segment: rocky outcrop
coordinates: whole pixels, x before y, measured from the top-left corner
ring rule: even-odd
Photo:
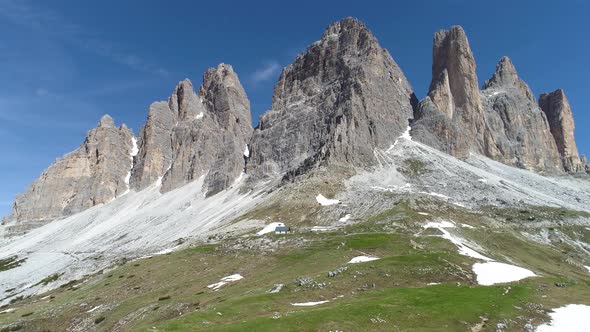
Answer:
[[[412,134],[414,138],[427,144],[441,147],[443,151],[464,159],[471,152],[483,153],[483,148],[485,124],[483,108],[480,98],[475,61],[464,30],[458,26],[454,26],[449,30],[442,30],[435,33],[433,49],[432,80],[429,88],[428,97],[431,101],[421,103],[423,108],[426,104],[430,109],[425,110],[418,107],[415,113]],[[444,117],[438,115],[443,113]]]
[[[388,52],[380,46],[377,40],[364,24],[355,19],[346,18],[329,26],[320,39],[314,43],[291,64],[283,70],[274,91],[272,109],[262,116],[251,141],[251,154],[247,169],[254,177],[275,177],[289,179],[320,165],[339,165],[362,167],[378,164],[374,150],[387,148],[405,131],[412,116],[412,89],[405,76]]]
[[[106,203],[123,194],[129,189],[129,179],[135,147],[135,139],[132,132],[124,125],[117,128],[112,118],[106,115],[100,121],[97,127],[89,131],[83,144],[76,150],[58,159],[31,184],[26,191],[18,195],[13,205],[12,213],[5,219],[9,221],[47,221],[76,213],[99,204]]]
[[[485,110],[486,127],[484,145],[484,154],[491,158],[507,164],[539,172],[552,173],[562,171],[561,162],[557,147],[550,131],[548,122],[544,112],[538,106],[534,95],[526,83],[520,79],[512,62],[508,57],[503,57],[498,64],[495,72],[491,79],[487,80],[483,85],[482,100]]]
[[[157,182],[162,184],[161,190],[165,192],[179,187],[204,176],[205,190],[209,196],[229,187],[243,171],[245,166],[244,152],[252,132],[252,128],[249,102],[236,74],[230,65],[222,64],[206,72],[199,92],[195,93],[192,83],[188,79],[179,83],[167,103],[161,102],[152,104],[146,124],[140,133],[138,158],[133,171],[132,186],[139,190]]]
[[[553,92],[542,94],[539,99],[539,104],[544,113],[546,114],[551,132],[555,140],[561,159],[564,169],[568,172],[581,172],[585,170],[580,159],[574,137],[574,121],[572,112],[568,101],[563,90],[559,89]]]

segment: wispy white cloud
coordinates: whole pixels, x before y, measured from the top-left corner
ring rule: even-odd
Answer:
[[[258,83],[270,80],[276,78],[280,71],[281,67],[279,63],[275,61],[271,61],[266,63],[262,66],[254,71],[252,75],[252,80],[254,83]]]
[[[128,67],[134,70],[153,74],[161,76],[165,76],[169,74],[168,70],[153,64],[139,56],[130,52],[111,42],[103,40],[81,26],[77,24],[70,22],[57,12],[43,7],[34,5],[25,0],[0,0],[0,15],[14,24],[24,26],[41,34],[70,43],[94,53],[100,56],[108,58],[114,62]]]

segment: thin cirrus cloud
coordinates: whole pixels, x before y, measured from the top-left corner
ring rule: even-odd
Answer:
[[[57,12],[38,6],[33,5],[29,2],[25,0],[20,1],[10,0],[0,0],[0,16],[10,21],[14,24],[24,26],[42,35],[51,37],[56,40],[61,40],[92,52],[100,56],[105,57],[116,63],[126,66],[134,70],[153,74],[161,76],[166,76],[170,73],[165,69],[155,65],[136,55],[122,50],[115,45],[109,42],[96,37],[79,25],[69,22]]]
[[[256,69],[252,75],[252,81],[255,83],[259,83],[267,81],[276,78],[281,69],[281,67],[279,63],[275,61],[271,61]]]

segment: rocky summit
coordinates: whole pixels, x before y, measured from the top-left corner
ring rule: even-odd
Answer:
[[[464,30],[457,25],[448,30],[443,30],[436,32],[434,37],[432,71],[432,79],[427,97],[419,104],[415,114],[413,129],[413,135],[420,141],[460,158],[466,158],[471,151],[479,153],[484,151],[484,138],[485,124],[483,108],[479,94],[478,81],[475,61]]]
[[[321,165],[340,165],[358,167],[377,165],[379,161],[378,150],[387,149],[408,128],[408,121],[412,116],[413,90],[399,67],[388,52],[380,46],[377,40],[364,24],[354,18],[346,18],[329,26],[320,39],[314,43],[290,65],[283,70],[274,90],[272,109],[262,115],[251,142],[251,155],[248,161],[248,172],[257,177],[278,177],[287,179],[307,172]]]
[[[232,67],[222,63],[217,68],[209,70],[205,73],[200,91],[196,94],[192,84],[188,79],[180,82],[167,102],[158,102],[151,104],[146,125],[141,129],[138,142],[139,152],[132,174],[132,187],[141,190],[154,183],[160,183],[164,192],[174,189],[204,176],[207,184],[205,190],[210,195],[229,187],[244,170],[245,164],[245,153],[252,132],[252,128],[249,102],[237,76]]]
[[[542,94],[539,98],[539,103],[543,111],[546,115],[549,123],[550,130],[555,140],[561,159],[565,171],[570,172],[580,172],[586,170],[580,159],[574,137],[574,130],[575,126],[572,112],[568,101],[563,90],[559,89],[553,92]]]
[[[562,165],[555,141],[552,137],[547,118],[536,102],[536,98],[526,83],[520,79],[512,62],[508,57],[503,57],[498,64],[492,77],[484,83],[482,93],[482,101],[484,106],[486,126],[484,145],[485,155],[509,165],[541,172],[554,173],[562,170]]]
[[[82,145],[74,151],[58,159],[46,170],[22,194],[18,195],[13,205],[11,214],[5,218],[5,222],[9,221],[24,222],[46,222],[57,218],[74,214],[94,206],[107,203],[127,192],[129,188],[130,173],[136,151],[135,139],[131,130],[124,125],[117,128],[111,116],[105,115],[100,121],[96,128],[89,131]]]

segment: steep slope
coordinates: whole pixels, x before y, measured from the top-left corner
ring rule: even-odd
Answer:
[[[546,115],[549,122],[550,129],[556,143],[565,170],[569,172],[581,172],[585,170],[580,159],[574,137],[574,121],[572,112],[568,101],[563,90],[559,89],[553,92],[542,94],[539,98],[539,104]]]
[[[286,179],[302,174],[319,165],[327,164],[364,167],[376,164],[375,149],[389,147],[401,133],[405,131],[412,114],[412,88],[399,67],[364,24],[352,18],[346,18],[329,26],[319,41],[313,44],[290,65],[284,69],[274,91],[272,109],[263,115],[251,141],[251,155],[248,161],[248,172],[258,177],[282,177]]]
[[[83,144],[76,150],[58,159],[33,182],[26,191],[16,197],[11,214],[6,218],[4,222],[45,222],[57,218],[74,214],[91,207],[109,202],[129,191],[129,178],[133,157],[136,152],[135,139],[132,132],[124,125],[117,128],[112,118],[106,114],[100,121],[97,127],[89,131]]]
[[[545,115],[538,106],[534,95],[526,83],[520,79],[512,62],[508,57],[504,57],[500,61],[492,78],[485,82],[482,93],[482,100],[484,104],[486,125],[485,144],[485,155],[506,164],[540,172],[558,172],[562,170],[561,163],[557,147],[549,129],[549,124]]]
[[[143,189],[155,182],[162,181],[162,191],[168,191],[179,187],[206,175],[204,190],[210,195],[227,188],[240,176],[245,166],[244,155],[252,130],[249,102],[236,74],[230,65],[221,64],[215,69],[210,69],[204,74],[203,83],[197,95],[194,91],[192,83],[188,80],[181,81],[167,102],[158,102],[151,105],[146,125],[142,129],[139,136],[139,153],[132,177],[132,187],[138,190]]]
[[[484,153],[484,135],[485,124],[483,107],[479,96],[479,92],[475,61],[464,30],[459,26],[454,26],[449,30],[442,30],[435,33],[433,49],[432,78],[427,98],[421,101],[415,112],[412,135],[418,140],[460,158],[466,158],[470,152]]]
[[[111,266],[122,259],[136,258],[157,253],[174,248],[190,238],[202,241],[218,227],[251,209],[255,203],[267,197],[267,195],[239,195],[237,186],[211,197],[204,197],[202,193],[204,186],[204,176],[189,185],[162,194],[158,185],[153,185],[139,192],[131,191],[126,195],[104,205],[88,209],[75,215],[51,222],[33,230],[22,236],[5,239],[0,251],[0,260],[16,256],[23,262],[18,266],[6,271],[0,270],[0,301],[4,301],[9,293],[17,292],[21,295],[33,294],[46,286],[41,281],[51,275],[60,276],[60,280],[66,282]]]

